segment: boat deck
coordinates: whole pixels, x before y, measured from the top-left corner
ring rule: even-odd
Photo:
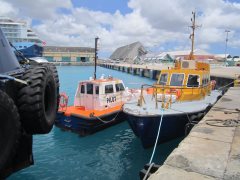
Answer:
[[[217,100],[220,95],[221,97],[221,92],[216,90],[215,90],[211,92],[211,96],[206,96],[205,99],[197,101],[180,102],[176,102],[172,104],[172,106],[167,109],[164,109],[164,115],[174,115],[186,113],[191,113],[203,111],[209,106],[212,106]],[[146,103],[143,103],[143,107],[137,106],[137,100],[126,103],[125,104],[123,109],[127,114],[131,114],[137,116],[147,116],[145,115],[152,116],[157,116],[161,115],[161,102],[158,102],[158,108],[156,108],[155,101],[156,100],[152,98],[152,95],[145,95],[144,98]]]

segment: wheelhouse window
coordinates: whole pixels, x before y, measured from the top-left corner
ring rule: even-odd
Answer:
[[[85,86],[83,85],[81,85],[81,93],[84,94],[85,92]]]
[[[116,85],[115,83],[116,92],[122,91],[126,90],[125,89],[122,83],[117,83]]]
[[[190,75],[188,76],[187,87],[198,87],[199,85],[199,81],[200,83],[199,78],[200,78],[199,75]]]
[[[95,94],[99,94],[99,86],[95,86]]]
[[[208,84],[208,76],[204,74],[202,77],[202,85],[205,86]]]
[[[161,74],[159,84],[162,85],[166,85],[168,77],[168,76],[167,72],[166,74]]]
[[[112,84],[110,85],[106,85],[105,88],[105,94],[112,93],[113,93],[113,85]]]
[[[170,84],[170,86],[182,86],[183,85],[184,75],[185,74],[172,74]]]
[[[87,84],[87,94],[93,94],[93,84]]]

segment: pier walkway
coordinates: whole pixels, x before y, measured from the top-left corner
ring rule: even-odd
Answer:
[[[150,176],[149,180],[154,180],[163,179],[169,180],[182,179],[186,180],[199,179],[230,179],[234,180],[240,179],[240,97],[240,87],[231,87],[226,93],[214,106],[200,122],[194,127],[190,133],[169,156],[164,163],[154,174]],[[214,122],[220,121],[222,119],[225,123],[214,124]]]
[[[173,63],[152,64],[136,65],[138,64],[128,64],[104,63],[99,63],[98,65],[102,67],[103,67],[116,70],[125,72],[130,73],[134,75],[139,75],[144,77],[148,77],[153,79],[157,79],[159,75],[161,70],[173,67]],[[211,70],[210,69],[211,76],[220,78],[235,79],[236,74],[240,74],[240,67],[235,66],[235,67],[218,66],[213,64],[211,66],[210,64]]]

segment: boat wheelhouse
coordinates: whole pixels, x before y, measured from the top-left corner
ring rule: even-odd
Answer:
[[[154,145],[158,132],[159,126],[161,126],[158,144],[184,135],[186,128],[194,123],[197,123],[222,95],[221,91],[213,90],[216,82],[210,81],[209,65],[201,62],[187,60],[185,61],[177,61],[173,69],[162,70],[157,83],[147,88],[147,94],[144,94],[144,86],[142,86],[142,92],[137,102],[132,102],[125,104],[123,110],[126,115],[128,115],[128,120],[129,124],[136,136],[140,138],[144,148],[150,147]]]
[[[79,82],[76,92],[74,101],[74,105],[70,106],[67,105],[68,98],[66,94],[61,94],[61,99],[60,106],[55,124],[59,127],[76,132],[83,136],[88,135],[117,123],[119,123],[126,120],[126,116],[122,112],[122,107],[125,102],[131,97],[126,89],[122,80],[117,79],[110,77],[105,78],[103,76],[99,79],[92,79],[84,81]]]

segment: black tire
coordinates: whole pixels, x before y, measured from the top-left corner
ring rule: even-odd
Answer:
[[[18,111],[16,106],[11,98],[4,92],[0,90],[0,124],[1,122],[0,129],[0,171],[1,171],[5,164],[12,159],[15,154],[16,148],[18,143],[17,143],[20,136],[21,128],[20,119]]]
[[[56,117],[57,101],[57,89],[53,73],[50,67],[40,65],[42,66],[33,66],[28,69],[23,75],[22,79],[28,82],[29,86],[21,86],[18,95],[18,106],[22,124],[25,130],[29,134],[45,134],[51,131]]]
[[[47,63],[42,64],[43,66],[48,67],[49,67],[53,74],[57,90],[57,104],[56,113],[58,110],[60,99],[59,88],[60,86],[58,72],[56,66],[53,64]]]

